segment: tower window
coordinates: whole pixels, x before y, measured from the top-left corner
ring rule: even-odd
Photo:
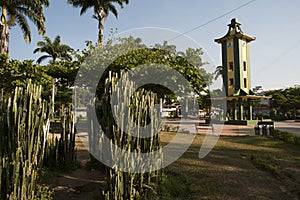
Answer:
[[[233,62],[229,62],[229,71],[233,71],[234,69]]]
[[[244,72],[245,71],[247,71],[247,64],[245,60],[243,63]]]
[[[244,88],[247,88],[247,78],[244,78]]]
[[[234,85],[234,80],[235,79],[231,78],[229,80],[229,87],[233,87]]]

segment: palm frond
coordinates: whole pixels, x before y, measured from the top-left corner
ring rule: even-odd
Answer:
[[[69,45],[61,44],[61,39],[59,35],[58,35],[54,38],[53,42],[49,37],[45,36],[44,37],[44,41],[39,41],[36,45],[40,47],[34,50],[34,53],[40,52],[41,53],[46,53],[47,58],[52,58],[52,62],[55,62],[56,59],[59,59],[64,58],[68,60],[71,60],[72,58],[70,54],[71,51],[73,50]]]
[[[16,16],[16,22],[19,26],[21,29],[23,33],[24,40],[29,43],[31,42],[31,31],[26,19],[25,16],[19,13],[16,13],[15,18]]]
[[[118,12],[116,8],[113,4],[109,4],[108,6],[108,10],[114,14],[117,19],[118,17]],[[108,11],[107,14],[109,13]]]
[[[37,63],[39,64],[43,61],[48,58],[52,58],[51,57],[50,55],[45,55],[41,56],[39,59],[38,57]]]
[[[28,17],[30,20],[31,21],[34,23],[38,30],[39,34],[44,35],[46,31],[44,23],[45,21],[45,17],[39,13],[38,13],[36,9],[28,9],[21,7],[23,8],[19,8],[19,12],[23,14],[23,15]]]
[[[61,39],[59,35],[57,35],[54,40],[53,42],[53,46],[59,46],[60,45]]]

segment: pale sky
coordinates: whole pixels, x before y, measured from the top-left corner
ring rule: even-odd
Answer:
[[[110,28],[117,28],[118,32],[122,32],[137,28],[150,27],[157,27],[170,29],[178,32],[183,33],[202,25],[210,21],[207,25],[186,34],[197,42],[205,51],[211,59],[211,65],[216,66],[221,65],[221,50],[219,45],[213,40],[224,36],[227,32],[227,26],[232,18],[237,18],[242,25],[242,29],[245,34],[256,37],[256,41],[252,42],[250,46],[251,71],[252,87],[260,85],[265,89],[287,88],[296,85],[300,85],[300,66],[299,62],[300,50],[300,40],[299,36],[300,30],[300,0],[257,0],[248,5],[237,10],[225,16],[224,14],[250,1],[251,0],[189,0],[185,1],[179,0],[130,0],[130,4],[119,10],[119,18],[118,20],[111,14],[105,24],[105,37],[108,38]],[[80,9],[74,8],[63,0],[52,0],[51,5],[45,12],[47,21],[46,24],[47,31],[46,35],[52,39],[57,35],[61,36],[62,43],[67,44],[76,49],[82,49],[85,45],[84,41],[89,40],[96,42],[97,38],[97,24],[96,20],[92,19],[92,10],[81,17],[79,14]],[[32,37],[32,44],[27,44],[24,40],[19,27],[13,27],[10,32],[11,42],[11,51],[10,55],[12,59],[37,59],[41,54],[32,54],[36,47],[36,43],[43,38],[37,34],[36,28],[31,25]]]

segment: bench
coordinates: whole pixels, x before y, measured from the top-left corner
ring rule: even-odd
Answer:
[[[211,124],[201,123],[195,123],[195,127],[196,131],[197,132],[202,129],[206,129],[206,130],[210,129],[213,130],[213,126],[209,125]]]
[[[270,125],[274,126],[274,122],[272,121],[258,121],[257,126],[264,125]]]

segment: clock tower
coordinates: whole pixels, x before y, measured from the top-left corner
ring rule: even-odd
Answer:
[[[226,96],[236,96],[254,94],[251,90],[250,79],[250,70],[249,47],[249,43],[256,39],[243,33],[241,29],[241,25],[236,19],[232,19],[229,25],[229,29],[227,34],[223,37],[214,41],[222,45],[222,66],[223,66],[222,70],[223,80],[226,92]]]
[[[250,74],[249,43],[256,39],[243,33],[241,29],[241,24],[234,18],[228,26],[229,28],[227,34],[221,38],[214,40],[221,45],[222,53],[222,74],[224,86],[225,87],[226,97],[229,109],[227,113],[227,121],[231,123],[238,124],[243,124],[247,125],[252,124],[257,122],[252,120],[252,100],[260,98],[254,94],[251,89]]]

